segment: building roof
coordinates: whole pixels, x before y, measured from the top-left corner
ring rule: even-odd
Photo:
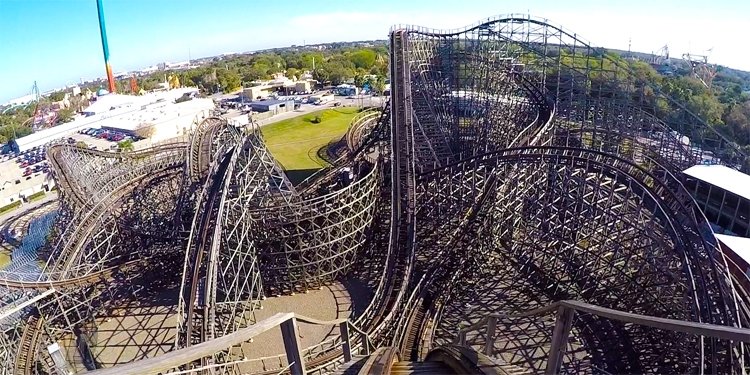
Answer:
[[[734,236],[719,234],[715,234],[715,237],[721,242],[737,254],[741,258],[749,264],[750,264],[750,238]]]
[[[101,120],[98,124],[102,127],[130,131],[134,131],[144,124],[157,125],[182,117],[187,116],[192,120],[195,114],[214,108],[214,102],[210,99],[202,98],[178,103],[166,103],[159,105],[161,103],[156,103],[139,108],[139,110],[127,112],[121,115]]]
[[[697,165],[687,169],[682,173],[695,178],[725,190],[744,198],[750,200],[750,176],[731,168],[721,165]]]
[[[53,140],[64,137],[78,130],[88,127],[95,127],[92,120],[87,118],[76,118],[74,121],[50,128],[45,129],[17,139],[13,141],[16,144],[18,151],[23,152],[32,148],[43,145]]]
[[[211,99],[194,99],[189,101],[175,104],[169,101],[157,102],[134,106],[123,107],[116,111],[108,111],[87,117],[77,116],[75,120],[71,122],[43,130],[15,140],[18,151],[22,152],[47,143],[56,139],[63,138],[76,131],[86,128],[99,128],[103,126],[128,130],[133,130],[143,123],[158,123],[184,116],[193,116],[198,112],[213,108],[214,104]],[[169,95],[178,97],[189,91],[171,90]],[[124,102],[121,97],[118,102]]]
[[[113,109],[132,107],[141,101],[139,97],[129,95],[110,94],[98,97],[96,101],[83,110],[84,113],[97,114],[107,112]]]

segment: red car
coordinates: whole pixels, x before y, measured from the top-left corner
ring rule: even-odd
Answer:
[[[27,168],[24,172],[23,175],[25,177],[30,175],[34,172],[30,171],[32,170]]]

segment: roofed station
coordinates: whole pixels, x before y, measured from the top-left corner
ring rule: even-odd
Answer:
[[[346,147],[330,165],[299,184],[294,185],[268,151],[257,126],[214,117],[205,118],[185,139],[122,155],[58,144],[48,150],[61,195],[59,212],[34,264],[45,264],[32,276],[18,269],[0,269],[0,284],[5,292],[0,323],[0,374],[91,374],[314,373],[379,374],[397,373],[482,374],[747,373],[750,330],[747,267],[724,248],[738,246],[720,233],[742,234],[742,218],[721,216],[733,207],[742,216],[744,193],[731,182],[747,164],[747,157],[700,119],[632,73],[625,63],[551,22],[522,14],[489,18],[466,28],[443,31],[414,26],[394,26],[389,34],[391,98],[387,106],[358,114],[341,142]],[[656,100],[671,106],[668,119],[655,115]],[[720,166],[698,167],[708,151]]]

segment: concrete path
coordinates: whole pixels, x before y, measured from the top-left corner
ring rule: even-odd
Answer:
[[[107,367],[155,356],[171,350],[177,331],[176,306],[163,306],[137,307],[115,309],[110,317],[96,318],[97,332],[93,341],[92,350],[98,362]],[[262,308],[255,311],[255,321],[259,322],[279,312],[293,312],[320,320],[331,320],[351,316],[352,303],[349,293],[340,282],[324,288],[290,296],[273,297],[262,301]],[[282,355],[281,365],[277,356],[285,352],[279,329],[273,329],[258,336],[251,342],[235,348],[232,352],[250,359],[269,358],[264,361],[250,361],[242,365],[242,371],[254,371],[262,370],[265,362],[266,368],[276,368],[285,363],[285,357]],[[338,326],[320,326],[300,323],[299,328],[301,348],[308,348],[338,335]]]

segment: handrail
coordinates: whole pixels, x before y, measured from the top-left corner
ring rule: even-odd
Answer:
[[[632,313],[608,308],[574,300],[561,300],[539,308],[514,314],[493,314],[487,315],[474,324],[460,329],[456,340],[463,345],[466,341],[466,333],[485,327],[491,319],[504,320],[533,317],[553,313],[561,308],[594,315],[626,323],[630,323],[663,330],[690,334],[698,336],[704,336],[719,339],[750,343],[750,329],[737,327],[725,326],[715,324],[686,321]]]
[[[621,311],[594,305],[583,302],[570,300],[560,301],[560,305],[573,310],[591,314],[614,320],[641,325],[654,328],[715,338],[719,339],[750,343],[750,329],[737,327],[725,326],[707,323],[702,323],[649,316]]]
[[[211,356],[218,352],[247,341],[265,332],[277,327],[281,328],[291,374],[303,373],[299,371],[304,368],[304,357],[300,354],[297,327],[298,322],[317,325],[345,325],[347,329],[341,328],[342,334],[348,335],[348,327],[365,337],[369,346],[369,337],[361,330],[353,325],[349,319],[343,318],[327,321],[317,319],[294,313],[278,313],[255,324],[215,339],[153,357],[109,368],[87,372],[93,375],[132,375],[154,374],[166,371],[197,360],[201,358]],[[344,337],[341,344],[344,348],[344,357],[351,356],[349,344],[349,337]]]

